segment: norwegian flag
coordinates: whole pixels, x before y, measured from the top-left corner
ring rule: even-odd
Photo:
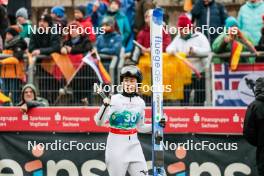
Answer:
[[[264,77],[264,63],[259,63],[257,64],[239,64],[239,65],[236,71],[231,71],[228,64],[217,64],[213,65],[212,71],[213,83],[213,102],[214,106],[246,106],[251,103],[255,99],[253,91],[254,85],[255,80],[259,77]]]

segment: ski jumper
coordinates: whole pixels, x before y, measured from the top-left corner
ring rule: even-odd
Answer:
[[[139,141],[137,135],[137,131],[145,133],[150,132],[152,128],[151,124],[144,124],[145,110],[145,104],[144,100],[135,94],[129,96],[126,94],[116,94],[111,97],[110,106],[102,106],[99,111],[95,117],[95,121],[97,125],[102,126],[109,120],[110,130],[107,140],[107,144],[106,146],[105,157],[106,165],[110,176],[125,176],[127,171],[128,171],[131,176],[148,176],[148,171],[146,161]]]

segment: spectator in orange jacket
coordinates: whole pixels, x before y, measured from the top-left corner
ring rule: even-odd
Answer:
[[[4,90],[5,96],[12,92],[12,100],[14,104],[18,103],[19,99],[19,93],[21,88],[22,82],[25,76],[24,70],[23,55],[26,49],[27,49],[27,45],[23,38],[21,38],[19,34],[19,29],[21,29],[17,26],[11,26],[6,30],[6,34],[4,46],[4,52],[7,54],[12,54],[13,56],[14,57],[9,57],[0,61],[1,67],[1,77],[3,81]]]

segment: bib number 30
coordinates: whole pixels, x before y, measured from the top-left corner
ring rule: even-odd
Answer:
[[[129,114],[126,114],[125,117],[124,121],[128,123],[131,123],[132,121],[132,123],[136,122],[137,118],[137,116]]]

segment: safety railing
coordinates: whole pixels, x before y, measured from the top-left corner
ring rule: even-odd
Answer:
[[[112,80],[112,84],[116,85],[120,83],[120,73],[121,69],[124,65],[125,61],[125,49],[123,48],[122,47],[119,56],[119,57],[114,55],[100,54],[99,52],[99,55],[102,61],[107,61],[102,63],[104,64],[104,65],[107,69],[108,70],[113,81]]]

